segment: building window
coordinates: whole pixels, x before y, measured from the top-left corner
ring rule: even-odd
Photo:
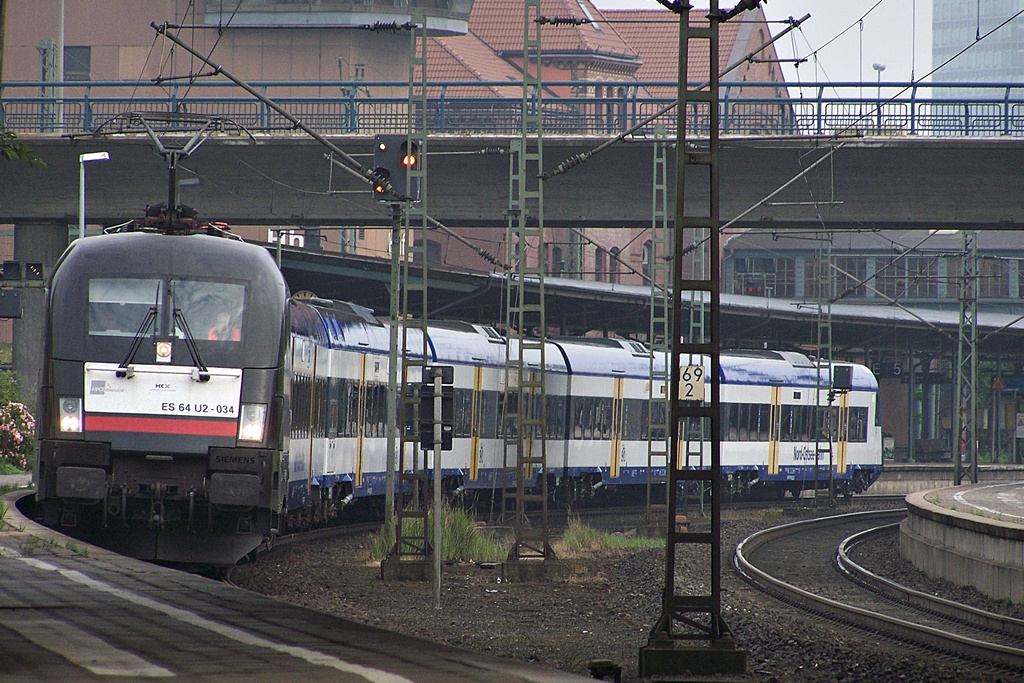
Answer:
[[[609,282],[614,283],[619,283],[619,271],[620,265],[619,258],[620,250],[617,246],[610,249],[609,268]]]
[[[556,276],[563,274],[564,266],[563,251],[561,247],[557,246],[553,246],[551,250],[551,258],[548,268],[549,274]]]
[[[893,259],[885,259],[881,258],[875,259],[875,282],[874,286],[881,294],[890,299],[898,299],[904,297],[906,292],[906,261],[902,258],[897,257]]]
[[[906,257],[907,261],[906,267],[907,279],[907,295],[912,298],[938,298],[938,263],[935,257]]]
[[[436,264],[441,262],[441,255],[442,251],[440,243],[434,240],[428,240],[426,245],[427,261],[428,264]],[[422,259],[421,252],[417,249],[423,245],[422,240],[416,240],[415,243],[417,250],[413,251],[413,263],[420,263]]]
[[[649,279],[651,278],[653,270],[652,262],[653,252],[653,244],[651,240],[644,241],[642,252],[642,272],[645,277]]]
[[[978,296],[982,298],[1006,298],[1009,294],[1008,260],[989,257],[981,257],[979,261],[979,273]]]
[[[357,81],[364,81],[365,79],[366,65],[362,63],[358,63],[353,65],[353,76],[352,80]]]
[[[66,46],[64,49],[64,80],[69,81],[86,81],[90,80],[91,62],[91,46]]]
[[[864,281],[866,277],[867,259],[863,257],[840,257],[834,259],[831,267],[825,263],[826,280],[834,287],[833,291],[823,293],[829,298],[865,298],[867,289],[862,285],[854,286]],[[819,291],[819,271],[820,261],[817,257],[805,259],[804,282],[805,298],[812,299],[821,298]]]
[[[598,246],[595,253],[595,281],[603,281],[605,276],[606,268],[606,251]]]
[[[793,258],[771,257],[738,257],[733,260],[733,277],[732,292],[739,294],[763,295],[786,298],[796,297],[796,262]]]

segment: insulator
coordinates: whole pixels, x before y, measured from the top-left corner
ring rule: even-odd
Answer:
[[[551,172],[542,174],[539,176],[542,180],[546,180],[556,175],[564,173],[585,162],[590,155],[588,152],[583,154],[577,154],[562,162]]]
[[[591,23],[591,20],[586,18],[568,17],[543,17],[543,16],[536,19],[536,23],[541,24],[549,24],[557,26],[562,25],[578,26]]]
[[[397,22],[381,22],[379,21],[370,26],[365,27],[377,33],[384,32],[398,32],[400,28]]]

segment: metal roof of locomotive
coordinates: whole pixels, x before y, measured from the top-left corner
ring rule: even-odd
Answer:
[[[55,277],[60,277],[62,268],[67,272],[134,272],[134,268],[149,275],[162,275],[193,271],[204,264],[215,264],[218,275],[235,272],[240,279],[265,279],[287,291],[284,279],[270,254],[265,248],[246,242],[201,233],[182,235],[146,231],[105,234],[75,240],[64,253],[54,270]],[[140,263],[140,254],[147,254],[151,259]]]

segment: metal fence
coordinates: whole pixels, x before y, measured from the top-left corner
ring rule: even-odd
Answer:
[[[889,136],[1024,136],[1024,87],[1004,84],[966,84],[887,84],[863,83],[787,85],[747,82],[722,86],[720,120],[723,134],[794,136],[850,134]],[[128,111],[214,115],[229,118],[252,132],[272,132],[293,128],[286,119],[228,82],[199,82],[186,86],[93,81],[89,82],[9,82],[0,84],[0,122],[15,133],[64,134],[92,132],[109,120]],[[323,134],[371,134],[405,131],[409,106],[404,83],[273,81],[252,84],[300,119]],[[542,99],[544,132],[554,135],[611,135],[627,131],[674,102],[674,97],[650,93],[673,93],[674,83],[601,83],[602,91],[615,96],[590,96],[594,83],[553,82]],[[427,120],[431,134],[514,136],[520,134],[522,97],[472,97],[485,85],[507,93],[515,83],[432,83],[429,89]],[[707,132],[707,111],[698,105],[684,113],[688,130],[696,136]],[[656,120],[672,135],[679,121],[674,108]],[[638,135],[653,135],[653,122],[636,131]]]

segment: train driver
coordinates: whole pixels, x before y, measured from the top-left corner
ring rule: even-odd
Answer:
[[[231,315],[227,312],[220,312],[217,316],[215,324],[210,329],[208,333],[208,340],[221,341],[240,341],[240,329],[231,323]]]

